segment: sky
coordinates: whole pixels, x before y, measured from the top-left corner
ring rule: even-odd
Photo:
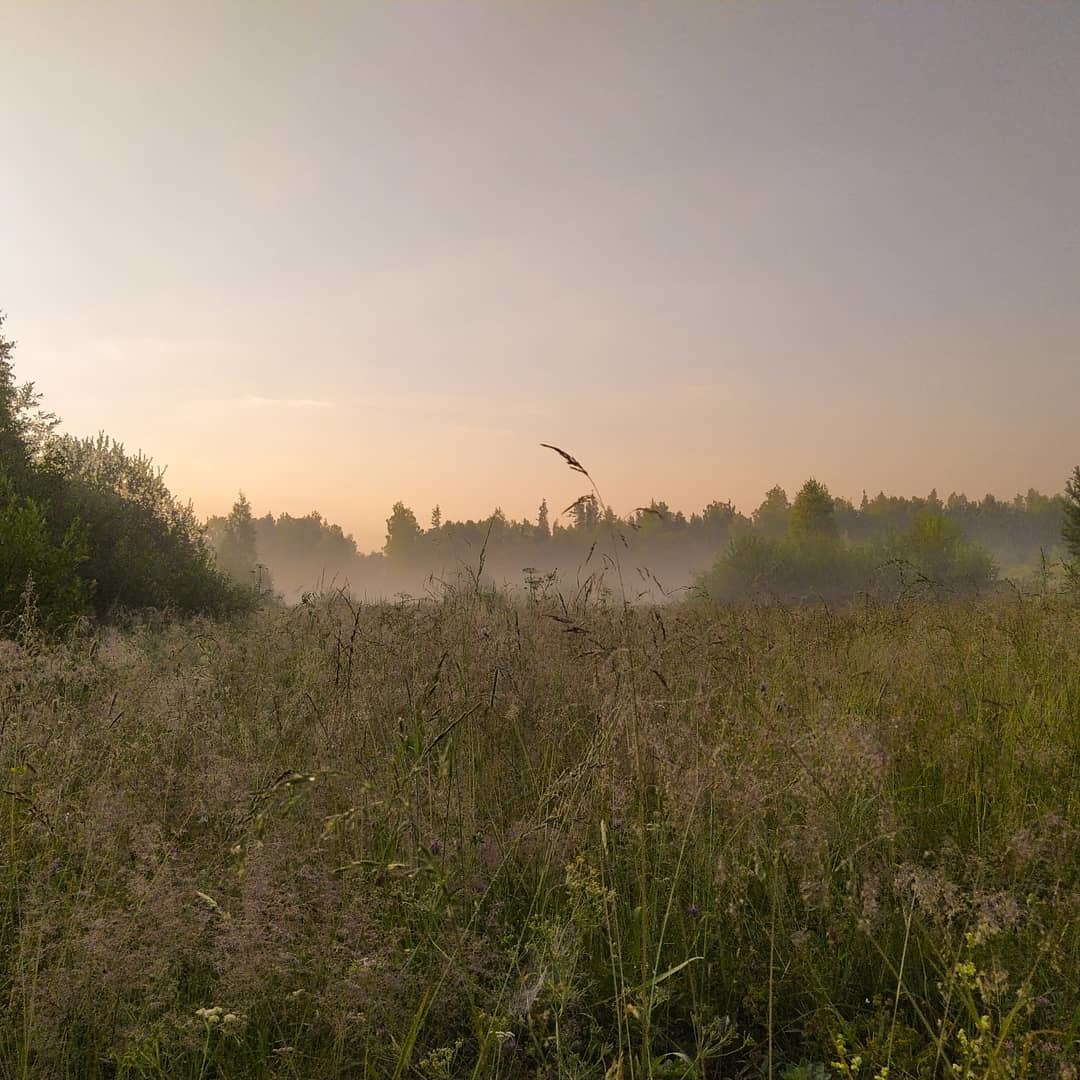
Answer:
[[[723,498],[749,512],[777,482],[793,492],[812,474],[838,494],[1058,491],[1080,456],[1080,10],[1075,0],[773,0],[292,2],[74,3],[0,0],[0,300],[20,379],[33,379],[70,432],[106,432],[165,466],[171,487],[204,514],[226,512],[241,488],[259,512],[324,513],[370,550],[381,546],[391,505],[401,498],[425,523],[435,502],[446,517],[533,516],[542,496],[557,510],[581,493],[579,479],[539,442],[563,445],[589,467],[607,501],[623,513],[656,497],[688,512]]]

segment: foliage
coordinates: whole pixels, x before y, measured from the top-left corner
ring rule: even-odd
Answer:
[[[700,577],[699,586],[709,597],[719,600],[777,599],[781,600],[822,598],[828,600],[848,599],[871,586],[878,563],[879,552],[869,547],[846,547],[835,538],[813,533],[776,539],[754,533],[737,536],[710,570]]]
[[[399,501],[393,505],[391,515],[387,520],[387,532],[384,550],[387,558],[397,562],[407,563],[416,558],[423,533],[412,510]]]
[[[56,415],[45,410],[32,382],[17,384],[14,376],[13,359],[15,342],[5,337],[2,330],[6,317],[0,310],[0,467],[21,491],[39,486],[52,477],[53,465],[49,454],[52,437],[59,423]]]
[[[59,529],[51,526],[46,511],[48,503],[42,501],[55,477],[42,449],[54,426],[54,418],[42,412],[32,384],[17,385],[13,369],[14,342],[3,336],[4,313],[0,312],[0,632],[10,628],[17,613],[29,611],[48,628],[64,627],[85,610],[93,587],[79,573],[87,557],[86,533],[77,519],[68,520]]]
[[[848,544],[828,532],[828,525],[793,524],[789,538],[773,539],[755,532],[738,535],[710,570],[699,577],[699,588],[714,600],[774,599],[782,600],[817,599],[837,601],[868,593],[884,597],[895,596],[906,588],[919,584],[954,592],[970,592],[990,587],[996,579],[996,567],[988,552],[963,538],[957,526],[938,513],[923,511],[906,532],[892,535],[883,542]]]
[[[182,612],[236,610],[245,604],[242,596],[216,568],[202,527],[189,504],[179,503],[166,486],[163,473],[144,454],[129,454],[121,444],[102,434],[94,438],[61,437],[55,444],[54,455],[65,481],[56,502],[64,520],[84,521],[90,546],[83,575],[96,583],[95,608],[104,616],[120,609],[174,608]]]
[[[838,533],[833,499],[826,486],[811,477],[805,483],[797,495],[789,514],[789,530],[793,538],[803,539],[836,537]]]
[[[1036,564],[1042,555],[1049,556],[1060,542],[1064,501],[1061,496],[1048,496],[1031,489],[1025,495],[1019,494],[1009,502],[988,495],[978,501],[953,492],[943,502],[933,490],[928,497],[908,499],[880,493],[872,499],[864,497],[860,507],[838,506],[837,516],[840,532],[853,542],[879,541],[910,529],[916,517],[923,512],[941,513],[961,531],[965,538],[988,548],[1003,565]]]
[[[961,591],[970,591],[985,587],[993,581],[996,575],[993,559],[985,549],[965,539],[958,525],[950,521],[940,512],[922,511],[916,517],[910,529],[905,533],[891,538],[886,550],[894,559],[911,566],[922,580]]]
[[[252,505],[241,491],[228,516],[217,520],[212,541],[216,552],[217,564],[233,581],[251,588],[259,558],[256,540],[255,519],[252,515]],[[207,522],[207,536],[211,536],[211,525]]]
[[[7,317],[0,311],[0,465],[8,476],[23,480],[29,467],[29,454],[20,421],[19,398],[19,388],[15,382],[12,361],[15,343],[4,336],[3,327]]]
[[[344,585],[349,582],[381,580],[379,568],[383,560],[381,556],[363,556],[358,553],[354,539],[316,512],[301,516],[267,514],[252,519],[254,530],[253,548],[250,538],[244,542],[244,554],[237,558],[235,535],[237,506],[229,517],[211,517],[207,522],[207,535],[220,565],[238,564],[240,570],[235,579],[250,587],[254,581],[257,593],[280,591],[288,601],[298,600],[305,592]]]
[[[92,587],[79,572],[87,557],[86,530],[77,522],[72,523],[58,543],[52,538],[45,513],[33,499],[17,495],[11,480],[0,473],[0,633],[10,629],[16,617],[28,605],[32,605],[36,617],[46,627],[55,629],[67,625],[86,610],[92,593]]]
[[[14,343],[0,335],[0,473],[3,477],[5,558],[4,610],[10,610],[11,596],[24,590],[27,575],[33,575],[33,590],[41,615],[53,624],[66,623],[91,600],[99,617],[135,607],[173,608],[184,612],[241,610],[249,601],[215,568],[202,528],[191,508],[172,497],[162,474],[144,454],[131,455],[105,435],[86,440],[57,434],[57,418],[44,410],[32,384],[16,385],[13,370]]]
[[[770,538],[777,538],[787,535],[790,504],[785,490],[777,485],[768,491],[763,502],[753,513],[752,519],[755,529],[761,534]]]

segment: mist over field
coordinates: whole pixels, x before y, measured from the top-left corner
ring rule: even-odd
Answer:
[[[513,521],[498,509],[480,521],[443,521],[438,505],[424,526],[411,509],[397,502],[387,520],[386,542],[379,552],[361,552],[352,537],[314,512],[304,516],[256,514],[242,495],[228,517],[211,517],[206,526],[219,562],[239,582],[294,600],[307,593],[342,588],[372,599],[425,595],[462,577],[524,593],[585,586],[616,588],[629,602],[658,602],[706,593],[721,598],[829,596],[848,599],[861,589],[874,590],[895,582],[888,572],[891,566],[947,588],[988,589],[1002,579],[1025,581],[1060,571],[1065,554],[1062,537],[1066,500],[1033,490],[1006,501],[987,495],[977,501],[955,492],[943,500],[933,491],[926,497],[863,496],[859,505],[832,496],[812,479],[792,498],[775,486],[749,515],[727,502],[716,501],[689,515],[656,500],[623,516],[601,504],[591,489],[554,521],[544,499],[534,520]],[[834,556],[836,565],[813,569],[798,562],[810,542]]]
[[[0,1080],[1079,1080],[1080,1057],[1080,5],[797,0],[367,3],[0,3],[0,1007]]]

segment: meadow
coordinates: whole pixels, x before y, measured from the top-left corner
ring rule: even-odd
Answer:
[[[543,587],[517,599],[472,581],[418,600],[366,605],[336,593],[223,621],[153,617],[47,640],[28,619],[0,649],[0,1077],[307,1077],[906,1078],[1076,1078],[1080,1032],[1080,601],[1066,591],[951,600],[922,594],[840,607],[691,603],[631,609],[589,584],[569,595]]]

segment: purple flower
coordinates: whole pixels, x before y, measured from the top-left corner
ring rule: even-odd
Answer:
[[[434,856],[441,856],[443,849],[443,844],[437,837],[431,840],[429,847],[429,851]]]
[[[687,913],[691,918],[696,919],[700,917],[701,912],[699,906],[694,903],[688,904],[686,909]]]

